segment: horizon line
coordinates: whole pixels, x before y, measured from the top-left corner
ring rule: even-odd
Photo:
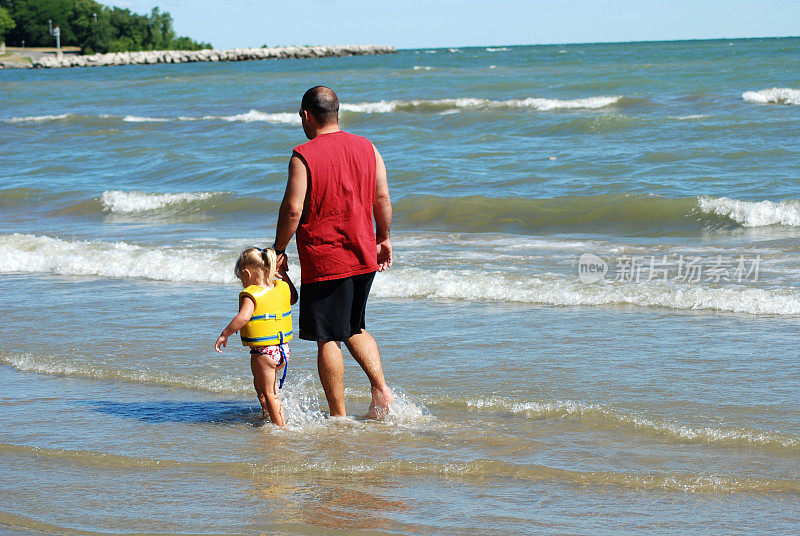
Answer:
[[[465,49],[470,48],[503,47],[546,46],[602,45],[625,44],[666,43],[706,41],[727,41],[750,40],[779,39],[799,39],[800,35],[787,35],[785,36],[762,36],[740,37],[721,37],[666,39],[644,40],[599,41],[552,42],[542,43],[517,43],[470,45],[446,45],[426,46],[404,47],[394,47],[398,50],[446,49],[451,48]]]

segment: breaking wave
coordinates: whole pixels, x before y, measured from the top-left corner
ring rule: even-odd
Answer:
[[[135,370],[125,370],[118,367],[109,367],[94,363],[82,362],[67,358],[50,358],[42,356],[24,355],[13,355],[9,356],[0,356],[0,363],[6,364],[21,372],[32,372],[53,375],[79,377],[103,380],[120,380],[139,383],[147,383],[192,389],[199,389],[211,392],[249,394],[252,390],[252,379],[243,374],[214,376],[209,374],[200,375],[196,374],[183,376],[165,371],[151,369]]]
[[[8,235],[0,235],[0,273],[47,273],[71,276],[89,276],[119,278],[139,278],[162,281],[207,282],[226,283],[235,281],[231,268],[231,252],[169,247],[149,247],[119,242],[66,240],[37,235],[15,233]]]
[[[186,204],[196,201],[205,200],[219,194],[212,192],[184,193],[156,193],[113,191],[105,191],[100,199],[105,211],[126,214],[150,211],[173,205]]]
[[[681,310],[716,311],[756,315],[800,315],[800,290],[792,288],[768,288],[731,284],[715,286],[667,281],[651,281],[646,284],[610,281],[590,285],[581,283],[575,274],[488,273],[467,269],[426,269],[398,266],[375,279],[374,296],[389,298],[417,298],[474,301],[492,301],[561,306],[632,306]],[[67,240],[45,236],[18,233],[0,236],[0,273],[44,273],[71,276],[85,276],[109,278],[132,278],[174,282],[235,283],[231,265],[237,250],[207,246],[203,248],[144,246],[122,242]]]
[[[252,377],[235,367],[236,372],[229,373],[207,367],[201,372],[194,371],[187,373],[146,368],[138,370],[126,370],[116,366],[108,366],[100,363],[86,362],[70,358],[26,354],[22,355],[0,355],[0,362],[19,371],[59,376],[77,377],[98,380],[111,380],[149,384],[224,394],[251,395],[253,391]],[[297,373],[281,392],[288,430],[307,430],[309,426],[325,426],[327,421],[319,406],[320,393],[312,374]],[[400,428],[416,427],[431,422],[434,418],[423,404],[406,393],[400,388],[392,387],[396,399],[389,407],[389,412],[380,422]]]
[[[800,105],[800,90],[789,88],[772,88],[758,91],[750,91],[742,93],[742,99],[748,102],[760,104]]]
[[[800,292],[790,289],[771,289],[736,286],[714,287],[651,281],[646,284],[628,283],[583,284],[576,279],[554,276],[525,277],[493,274],[479,274],[473,271],[445,269],[432,271],[415,268],[394,268],[387,275],[376,279],[373,289],[374,296],[387,298],[436,299],[474,301],[489,301],[560,306],[632,306],[692,311],[713,311],[757,315],[800,315]]]
[[[170,118],[146,117],[127,115],[122,120],[125,122],[139,123],[154,122],[170,122]],[[108,119],[113,118],[110,116],[103,116],[103,118]]]
[[[477,410],[502,410],[535,418],[564,418],[580,420],[589,426],[605,426],[609,424],[621,426],[680,442],[740,445],[758,445],[796,450],[800,449],[800,437],[771,431],[763,431],[746,428],[722,428],[706,426],[696,427],[638,415],[596,404],[588,404],[576,401],[564,400],[533,402],[520,402],[498,397],[466,400],[466,405]]]
[[[11,124],[18,123],[30,123],[54,121],[64,120],[69,118],[74,115],[64,113],[66,114],[46,115],[37,116],[15,117],[3,120],[3,122]]]
[[[279,112],[281,113],[267,113],[252,109],[245,113],[229,115],[208,115],[196,117],[190,116],[181,116],[176,118],[128,116],[123,117],[123,121],[128,122],[158,122],[181,121],[210,121],[243,122],[247,123],[256,122],[264,122],[276,124],[300,124],[300,117],[295,113]]]
[[[295,125],[300,124],[300,117],[295,113],[283,112],[269,113],[252,109],[247,112],[238,114],[226,115],[182,116],[174,117],[127,115],[121,116],[106,114],[95,116],[87,116],[75,114],[63,114],[8,118],[1,121],[10,124],[40,123],[54,121],[89,122],[103,121],[108,122],[120,121],[124,123],[156,123],[210,121],[237,122],[249,123],[260,122],[275,124],[288,124]]]
[[[602,194],[591,196],[567,196],[547,199],[537,198],[470,196],[448,197],[428,195],[402,198],[394,204],[398,220],[419,228],[468,232],[512,232],[519,233],[562,232],[597,232],[628,236],[659,235],[698,235],[710,231],[778,225],[800,228],[800,201],[796,200],[756,202],[706,196],[673,198],[649,195]]]
[[[569,100],[530,97],[522,99],[513,99],[500,101],[478,98],[467,98],[428,100],[411,100],[407,101],[397,100],[356,103],[350,104],[344,103],[339,107],[343,111],[357,113],[390,113],[398,111],[423,111],[428,110],[437,111],[455,109],[486,109],[509,108],[527,108],[539,111],[547,111],[561,109],[599,109],[618,103],[622,100],[624,96],[600,96]]]
[[[341,103],[340,111],[355,113],[390,113],[398,111],[432,111],[475,109],[524,108],[540,111],[546,111],[562,109],[599,109],[618,103],[622,100],[623,96],[599,96],[568,100],[529,97],[521,99],[493,100],[478,98],[467,98],[428,100],[399,100],[353,103]],[[246,112],[228,115],[214,115],[166,117],[127,114],[123,116],[104,114],[97,116],[85,116],[71,113],[6,118],[1,121],[10,124],[38,123],[54,121],[120,121],[126,123],[153,123],[215,121],[252,123],[257,122],[276,124],[298,125],[302,122],[296,112],[276,112],[270,113],[251,109]],[[429,66],[414,66],[414,70],[431,70]]]
[[[794,227],[800,227],[800,200],[788,200],[776,202],[766,200],[758,202],[736,200],[725,197],[717,198],[705,196],[699,196],[698,205],[703,212],[727,217],[745,227],[758,227],[774,225],[780,225]]]

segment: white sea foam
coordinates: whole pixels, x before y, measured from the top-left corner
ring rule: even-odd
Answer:
[[[61,376],[68,376],[102,380],[117,380],[203,390],[211,392],[247,395],[253,394],[252,379],[248,373],[234,372],[229,373],[213,370],[185,374],[173,371],[159,370],[149,367],[141,369],[126,369],[115,366],[58,355],[13,354],[0,356],[0,362],[19,371]],[[292,379],[281,392],[288,431],[307,432],[311,429],[324,427],[332,424],[320,408],[319,401],[322,394],[319,390],[314,375],[290,372]],[[396,400],[390,405],[389,414],[380,422],[402,429],[415,428],[426,425],[435,419],[421,402],[415,401],[401,389],[393,388]],[[347,419],[351,425],[364,426],[360,421]]]
[[[389,113],[394,112],[401,101],[380,101],[376,102],[370,102],[350,104],[344,103],[340,104],[340,110],[359,113]]]
[[[456,244],[466,250],[479,250],[483,247],[489,246],[505,251],[514,251],[535,249],[558,250],[564,250],[572,252],[579,252],[595,250],[608,250],[611,246],[611,242],[596,240],[568,240],[561,238],[546,238],[504,235],[500,234],[465,234],[440,232],[438,233],[404,233],[392,238],[392,243],[408,251],[412,251],[416,249],[429,250],[431,246],[444,246]],[[648,250],[643,248],[643,252]]]
[[[55,375],[80,377],[105,380],[120,380],[141,383],[148,383],[197,389],[220,393],[252,393],[252,379],[242,374],[229,375],[191,374],[183,375],[151,369],[127,370],[117,367],[88,362],[84,362],[66,357],[58,357],[26,354],[28,355],[8,355],[0,356],[0,362],[10,366],[19,371]]]
[[[788,200],[776,202],[766,200],[758,202],[736,200],[725,197],[718,198],[707,196],[698,196],[698,207],[704,212],[728,217],[745,227],[759,227],[773,225],[781,225],[795,227],[800,226],[800,200]]]
[[[208,121],[243,122],[247,123],[254,122],[263,122],[275,124],[300,124],[300,117],[295,113],[282,112],[274,113],[267,113],[252,109],[247,112],[238,114],[226,115],[187,116],[171,117],[158,117],[127,115],[121,118],[123,122],[134,123],[161,123],[177,121],[185,122]],[[16,118],[6,122],[39,121],[67,118],[68,114],[62,116],[44,116],[36,118]],[[114,119],[119,116],[104,114],[99,116],[101,119]]]
[[[450,269],[430,270],[397,267],[377,277],[373,288],[375,297],[511,302],[563,306],[605,306],[628,305],[684,310],[707,310],[759,315],[800,315],[800,290],[791,288],[773,289],[731,284],[717,287],[669,282],[582,284],[578,279],[547,274],[536,277]],[[61,275],[144,279],[185,282],[231,283],[235,281],[230,265],[238,250],[221,250],[217,248],[185,248],[144,246],[118,242],[69,240],[27,234],[0,235],[0,273],[49,273]]]
[[[345,103],[340,106],[340,110],[359,113],[391,113],[401,109],[420,107],[439,107],[455,109],[467,109],[522,108],[529,108],[541,111],[546,111],[560,109],[596,109],[613,105],[621,100],[623,96],[599,96],[570,100],[552,99],[531,97],[523,99],[515,99],[499,101],[477,98],[467,98],[428,100],[416,100],[404,101],[398,100],[356,103],[350,104]]]
[[[393,386],[392,389],[395,400],[389,407],[389,411],[384,420],[387,423],[405,428],[410,427],[416,427],[431,422],[434,418],[427,409],[421,402],[415,400],[403,390]]]
[[[570,100],[551,99],[539,98],[529,98],[516,100],[500,101],[499,106],[520,107],[528,107],[540,110],[584,108],[592,109],[597,108],[602,108],[617,103],[623,96],[600,96],[594,97]]]
[[[105,191],[100,198],[105,210],[114,213],[135,213],[156,210],[172,205],[211,198],[216,193],[208,192],[182,193],[155,193],[116,191]]]
[[[377,277],[372,290],[375,296],[390,298],[418,298],[475,301],[498,301],[563,306],[605,306],[628,305],[683,310],[706,310],[759,315],[800,315],[800,291],[789,289],[778,290],[738,286],[712,287],[688,284],[681,285],[654,281],[643,284],[632,283],[582,284],[577,280],[546,276],[524,278],[493,274],[481,274],[465,270],[440,270],[432,271],[397,267],[385,276]]]
[[[423,66],[415,65],[413,68],[413,70],[422,70],[429,71],[433,69],[433,67],[429,66]]]
[[[252,109],[245,113],[230,115],[206,115],[201,117],[183,116],[176,118],[150,117],[126,116],[122,121],[131,122],[154,122],[183,121],[215,121],[238,122],[264,122],[276,124],[300,124],[300,117],[295,113],[289,113],[285,112],[277,113],[267,113]]]
[[[742,93],[742,99],[748,102],[763,104],[800,105],[800,90],[789,88],[772,88],[758,91],[750,91]]]
[[[569,400],[558,400],[534,402],[519,402],[500,397],[491,397],[467,400],[467,406],[479,409],[500,409],[533,417],[581,419],[589,424],[597,424],[601,426],[608,422],[612,422],[659,435],[664,435],[681,441],[715,443],[740,443],[779,446],[790,448],[800,447],[800,438],[771,431],[762,431],[743,428],[731,428],[727,429],[705,426],[694,427],[668,421],[646,417],[596,404],[590,404]]]
[[[301,124],[300,118],[297,113],[289,113],[285,112],[277,113],[267,113],[252,109],[245,113],[225,116],[218,116],[210,115],[201,117],[205,120],[219,120],[231,122],[263,122],[279,124]],[[192,120],[192,118],[183,118],[186,120]]]
[[[197,250],[178,248],[148,247],[119,242],[68,240],[36,235],[16,234],[0,235],[0,273],[48,273],[72,276],[90,276],[120,278],[140,278],[164,281],[228,283],[235,281],[231,268],[231,254],[207,249]]]
[[[11,124],[15,123],[38,122],[54,121],[63,120],[69,118],[70,114],[64,113],[66,114],[47,115],[37,116],[15,117],[3,120],[3,122],[9,123]]]
[[[151,122],[169,122],[170,118],[156,117],[136,116],[128,115],[123,118],[124,122],[140,123]],[[106,116],[103,118],[107,118],[110,116]]]
[[[681,120],[695,120],[702,119],[708,117],[708,115],[700,114],[694,114],[696,115],[676,116],[669,116],[670,119]]]
[[[506,47],[487,47],[485,50],[489,52],[496,52],[507,51],[510,49]]]

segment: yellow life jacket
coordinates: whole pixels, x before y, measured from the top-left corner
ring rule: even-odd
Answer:
[[[276,345],[292,340],[291,299],[289,286],[285,281],[276,280],[273,288],[269,289],[256,285],[249,286],[240,293],[239,300],[240,308],[245,295],[255,302],[255,309],[252,316],[248,322],[240,331],[243,346],[265,346]]]

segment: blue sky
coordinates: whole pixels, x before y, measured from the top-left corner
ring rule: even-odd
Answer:
[[[495,1],[453,0],[405,1],[327,0],[99,0],[105,4],[129,8],[143,14],[155,6],[172,14],[178,34],[209,42],[218,48],[302,44],[387,44],[402,48],[655,40],[782,36],[800,35],[800,0],[499,0]]]

